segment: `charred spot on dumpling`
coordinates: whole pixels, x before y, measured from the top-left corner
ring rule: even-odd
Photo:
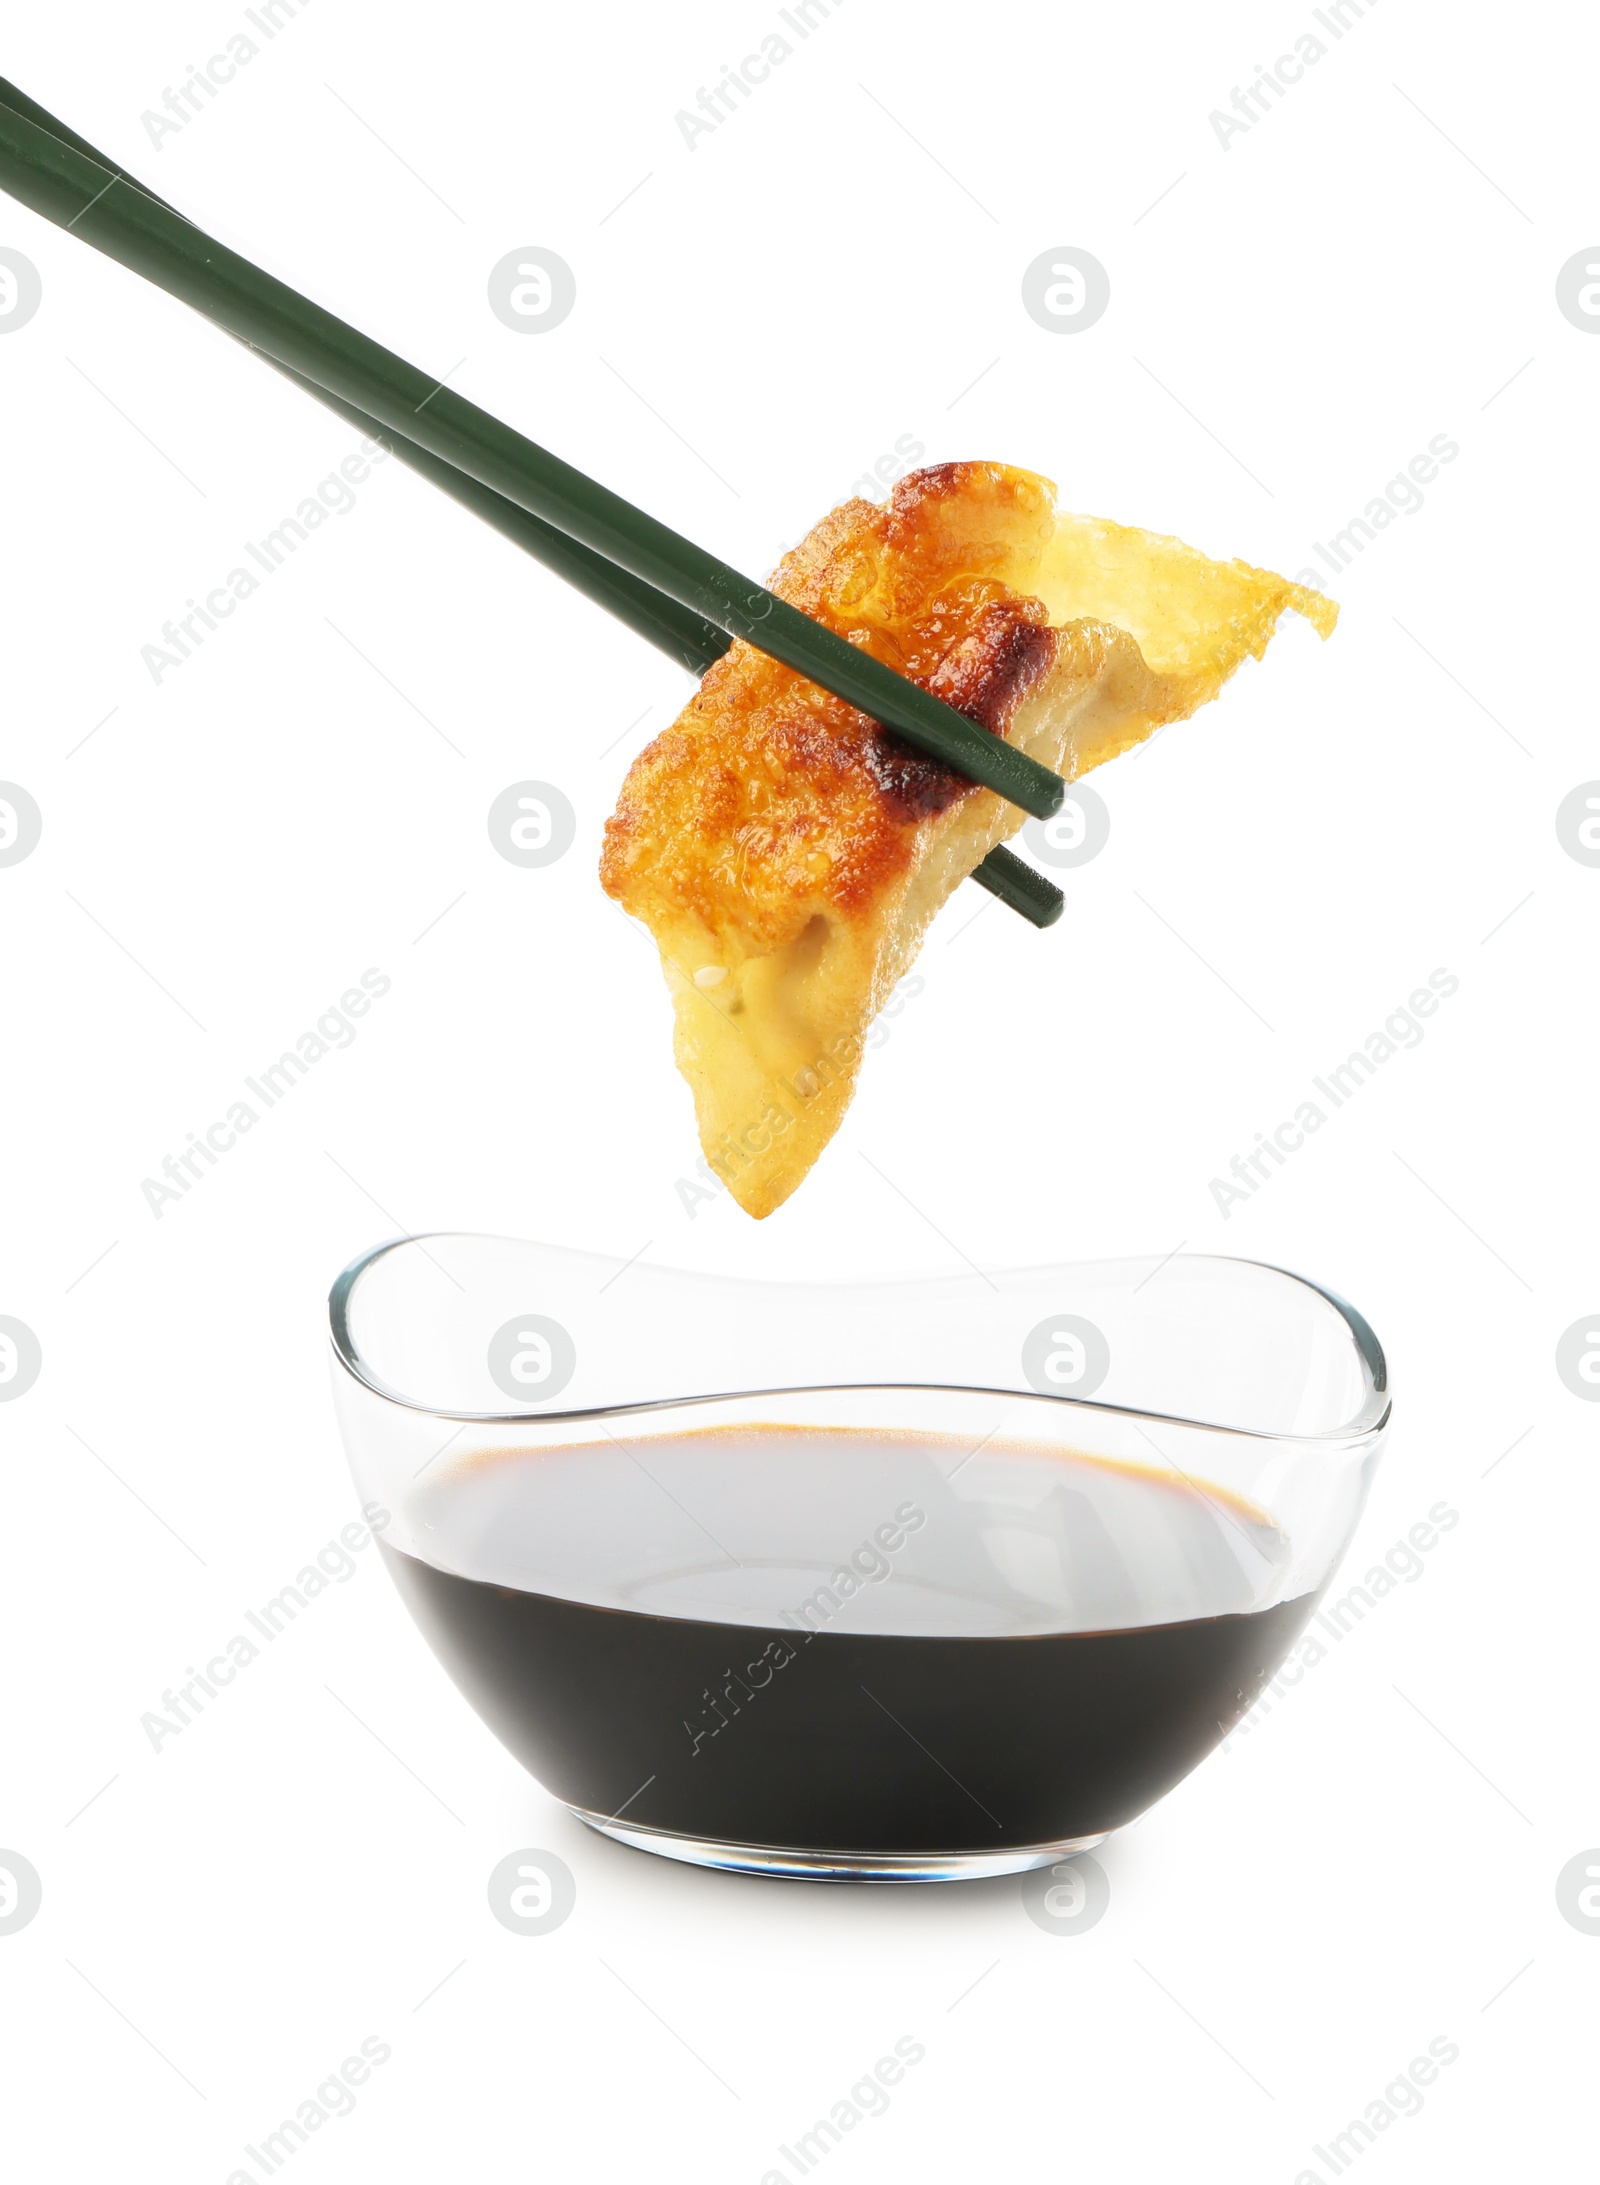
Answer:
[[[1056,661],[1058,640],[1039,601],[1005,594],[955,603],[942,601],[913,634],[907,655],[920,663],[933,651],[932,639],[943,644],[932,670],[913,677],[984,730],[1003,738],[1019,705],[1038,685]],[[883,794],[909,818],[917,821],[937,815],[959,798],[976,793],[974,784],[946,763],[921,752],[892,731],[872,722],[866,744],[867,763]]]

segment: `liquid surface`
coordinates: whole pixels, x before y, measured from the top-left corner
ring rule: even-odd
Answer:
[[[433,1484],[407,1512],[416,1553],[382,1550],[408,1607],[449,1673],[494,1733],[555,1795],[596,1815],[701,1838],[829,1851],[947,1852],[1045,1843],[1122,1826],[1183,1777],[1250,1707],[1310,1614],[1312,1596],[1276,1600],[1289,1544],[1257,1511],[1215,1488],[1068,1455],[901,1438],[778,1430],[642,1440],[634,1448],[490,1453]]]
[[[436,1567],[503,1586],[661,1616],[905,1636],[978,1636],[1115,1629],[1255,1609],[1278,1595],[1290,1544],[1262,1513],[1224,1490],[1162,1471],[993,1440],[978,1448],[953,1437],[767,1427],[614,1440],[537,1452],[503,1450],[476,1457],[426,1486],[407,1506],[415,1551]]]

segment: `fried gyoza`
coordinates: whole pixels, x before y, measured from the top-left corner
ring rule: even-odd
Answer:
[[[676,1012],[675,1059],[693,1091],[705,1158],[748,1213],[763,1218],[794,1192],[838,1126],[852,1095],[866,1029],[911,962],[931,917],[989,850],[1023,825],[1025,815],[743,641],[736,642],[674,723],[633,764],[606,832],[601,884],[655,935]],[[1048,480],[995,462],[936,465],[907,476],[882,508],[854,499],[829,513],[780,565],[772,590],[1071,780],[1211,700],[1246,656],[1261,656],[1285,607],[1297,609],[1327,637],[1338,612],[1326,598],[1240,562],[1216,563],[1173,539],[1057,511]]]

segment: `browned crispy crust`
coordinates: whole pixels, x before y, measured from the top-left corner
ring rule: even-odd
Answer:
[[[764,946],[779,946],[795,937],[823,892],[842,914],[863,906],[912,861],[918,824],[977,792],[964,778],[785,666],[737,640],[678,719],[635,762],[605,832],[601,885],[623,903],[647,864],[651,895],[721,931],[731,896],[742,932]],[[995,465],[945,464],[917,472],[882,509],[857,499],[834,510],[782,563],[773,591],[999,735],[1055,662],[1059,640],[1041,603],[976,570],[1009,558],[1019,516],[1049,523],[1050,507],[1030,477]]]

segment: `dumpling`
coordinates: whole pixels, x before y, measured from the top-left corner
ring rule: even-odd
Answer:
[[[753,647],[737,640],[678,717],[634,762],[605,831],[601,885],[654,934],[674,1006],[676,1063],[692,1089],[705,1159],[748,1213],[761,1219],[793,1193],[838,1127],[854,1090],[865,1032],[908,967],[935,912],[990,849],[1020,828],[1026,815]],[[1049,480],[996,462],[959,462],[925,468],[904,478],[883,507],[855,499],[833,510],[780,565],[772,590],[1071,780],[1209,701],[1247,655],[1260,657],[1285,607],[1330,635],[1338,610],[1322,596],[1240,562],[1216,563],[1173,539],[1057,511]]]

